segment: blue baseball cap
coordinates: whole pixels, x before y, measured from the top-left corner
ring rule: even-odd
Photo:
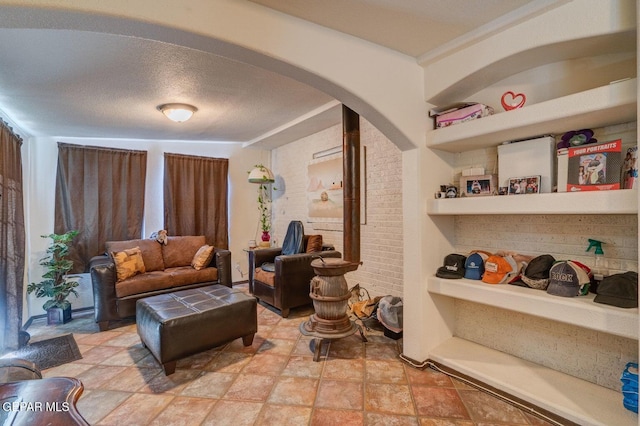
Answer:
[[[467,257],[465,264],[465,273],[464,278],[476,280],[481,280],[484,273],[484,260],[482,256],[478,253],[474,253]]]

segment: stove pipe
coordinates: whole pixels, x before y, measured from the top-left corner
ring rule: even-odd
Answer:
[[[343,190],[343,200],[344,204],[343,217],[343,231],[344,260],[356,264],[360,264],[360,146],[359,114],[342,104],[343,132],[343,177],[344,181]]]

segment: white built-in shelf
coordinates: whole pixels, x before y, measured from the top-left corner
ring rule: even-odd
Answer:
[[[504,142],[534,137],[545,134],[562,134],[568,131],[583,128],[597,128],[636,120],[637,90],[636,92],[637,79],[633,78],[582,92],[569,95],[506,112],[502,112],[489,116],[429,132],[428,147],[449,152],[460,152],[496,146]]]
[[[630,190],[590,191],[567,193],[528,194],[520,195],[490,196],[465,197],[452,199],[427,199],[427,214],[432,215],[469,215],[492,214],[636,214],[638,210],[638,192],[635,188]]]
[[[444,279],[433,276],[428,278],[428,291],[431,293],[514,311],[555,321],[561,322],[632,339],[638,339],[638,308],[621,308],[593,302],[595,295],[591,294],[584,296],[567,298],[548,294],[544,291],[507,284],[488,284],[478,280],[458,279]]]
[[[511,395],[534,404],[539,407],[579,425],[625,426],[630,425],[638,426],[638,415],[624,408],[621,393],[522,359],[463,339],[453,337],[430,351],[430,359]]]

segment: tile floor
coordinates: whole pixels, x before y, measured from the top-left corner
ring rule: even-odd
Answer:
[[[47,326],[44,319],[34,320],[28,329],[32,341],[72,332],[84,358],[80,360],[45,370],[44,377],[69,376],[80,378],[85,388],[77,404],[79,410],[91,425],[186,425],[296,425],[431,425],[435,426],[544,425],[549,424],[507,403],[432,369],[415,369],[398,358],[402,343],[384,336],[376,321],[367,333],[368,342],[364,343],[358,334],[323,345],[323,357],[314,363],[309,338],[300,334],[298,325],[308,319],[310,309],[294,310],[287,320],[259,304],[258,309],[259,329],[252,346],[244,347],[241,339],[178,362],[176,373],[166,377],[148,350],[142,347],[133,321],[123,321],[100,333],[90,311],[74,313],[74,320],[62,326]]]

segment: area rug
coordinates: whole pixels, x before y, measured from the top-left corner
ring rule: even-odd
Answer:
[[[31,343],[28,344],[12,354],[13,357],[23,358],[35,363],[40,370],[44,370],[77,360],[83,358],[72,333],[52,338]]]

